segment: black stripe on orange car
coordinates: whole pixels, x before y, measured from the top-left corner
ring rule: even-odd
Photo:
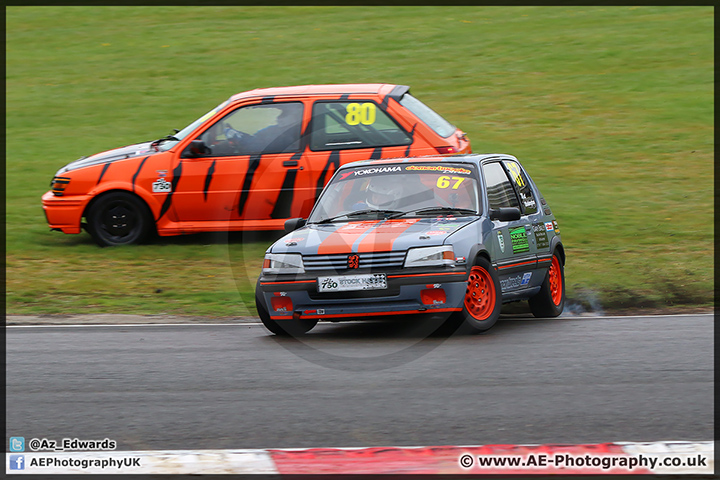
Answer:
[[[108,163],[105,163],[96,184],[97,185],[99,184],[106,172],[111,162],[106,162]]]
[[[213,160],[213,161],[209,168],[205,178],[203,194],[205,202],[206,200],[207,202],[207,198],[209,187],[210,186],[215,169],[216,161],[218,160]]]
[[[238,214],[241,218],[243,215],[245,206],[249,196],[253,178],[262,158],[262,154],[256,154],[250,156],[249,166],[245,176],[238,204]]]
[[[173,171],[173,177],[171,181],[171,189],[168,193],[163,204],[159,215],[156,222],[160,220],[169,209],[172,203],[172,194],[176,191],[178,183],[181,177],[182,171],[182,162],[179,162],[177,166]]]
[[[317,181],[316,188],[315,201],[317,201],[324,187],[328,179],[329,181],[328,174],[331,166],[333,166],[335,171],[339,168],[340,164],[340,152],[337,150],[332,150],[330,154],[326,163]]]
[[[298,169],[287,169],[284,180],[270,216],[270,218],[276,219],[289,218],[291,214],[291,209],[294,195],[295,185]]]
[[[145,162],[149,157],[150,156],[146,156],[146,157],[142,159],[138,168],[132,178],[132,191],[135,192],[135,186],[136,180]]]

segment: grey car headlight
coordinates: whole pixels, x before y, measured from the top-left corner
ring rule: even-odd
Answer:
[[[265,255],[262,272],[265,274],[299,274],[305,272],[302,257],[300,254],[268,254]]]
[[[433,266],[454,266],[455,260],[454,252],[452,246],[448,245],[443,246],[414,248],[409,249],[406,256],[404,267]]]

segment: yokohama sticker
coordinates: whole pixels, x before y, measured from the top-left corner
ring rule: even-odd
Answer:
[[[357,170],[352,173],[356,176],[361,176],[369,174],[373,174],[390,173],[402,171],[400,166],[395,166],[393,167],[382,167],[370,168],[361,170]]]

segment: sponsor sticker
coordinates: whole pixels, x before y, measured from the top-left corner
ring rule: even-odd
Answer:
[[[387,289],[387,282],[385,274],[366,274],[364,275],[354,275],[338,276],[318,277],[317,282],[318,292],[349,291],[360,290]]]
[[[521,286],[528,285],[532,276],[532,272],[527,272],[525,274],[524,272],[521,282]]]
[[[554,227],[555,233],[559,235],[560,233],[558,223],[556,220],[552,220],[554,221],[552,222]]]
[[[549,248],[549,242],[547,234],[546,225],[540,224],[542,223],[532,224],[532,227],[537,246],[539,248]]]
[[[387,166],[389,167],[380,167],[368,168],[360,170],[355,170],[353,173],[354,176],[360,176],[369,175],[385,173],[392,173],[401,171],[401,166],[391,166],[393,167]]]
[[[529,244],[526,232],[525,227],[521,226],[510,230],[511,242],[512,244],[513,254],[520,253],[524,253],[529,252]]]
[[[469,175],[473,172],[470,170],[465,168],[445,166],[446,165],[411,165],[405,167],[405,171],[422,171],[439,172],[447,174],[456,174]]]
[[[498,241],[500,248],[501,252],[504,253],[505,251],[505,244],[504,237],[502,231],[498,231],[497,234]]]
[[[521,287],[522,277],[518,275],[500,281],[501,289],[503,292],[517,288]]]
[[[546,231],[552,231],[554,230],[553,223],[551,222],[547,222],[546,221],[545,226]]]
[[[167,193],[172,191],[172,184],[163,178],[159,178],[158,180],[152,183],[152,189],[153,193]]]

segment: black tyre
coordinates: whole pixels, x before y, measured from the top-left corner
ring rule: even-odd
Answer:
[[[565,290],[564,267],[557,252],[553,254],[552,261],[539,292],[528,300],[529,306],[534,316],[539,318],[548,317],[556,317],[560,315],[564,309],[565,297]]]
[[[479,256],[468,275],[467,287],[463,304],[463,310],[452,315],[449,319],[450,326],[460,332],[474,334],[487,331],[494,326],[498,319],[501,311],[502,297],[498,274],[487,259]]]
[[[299,336],[309,331],[317,324],[318,320],[302,319],[289,319],[278,322],[271,319],[268,310],[266,303],[261,293],[259,278],[256,285],[255,298],[256,308],[260,319],[264,326],[272,333],[279,336]]]
[[[96,199],[86,214],[89,232],[95,241],[101,246],[114,246],[140,243],[145,239],[152,226],[152,215],[144,202],[134,195],[126,192],[111,192]]]

